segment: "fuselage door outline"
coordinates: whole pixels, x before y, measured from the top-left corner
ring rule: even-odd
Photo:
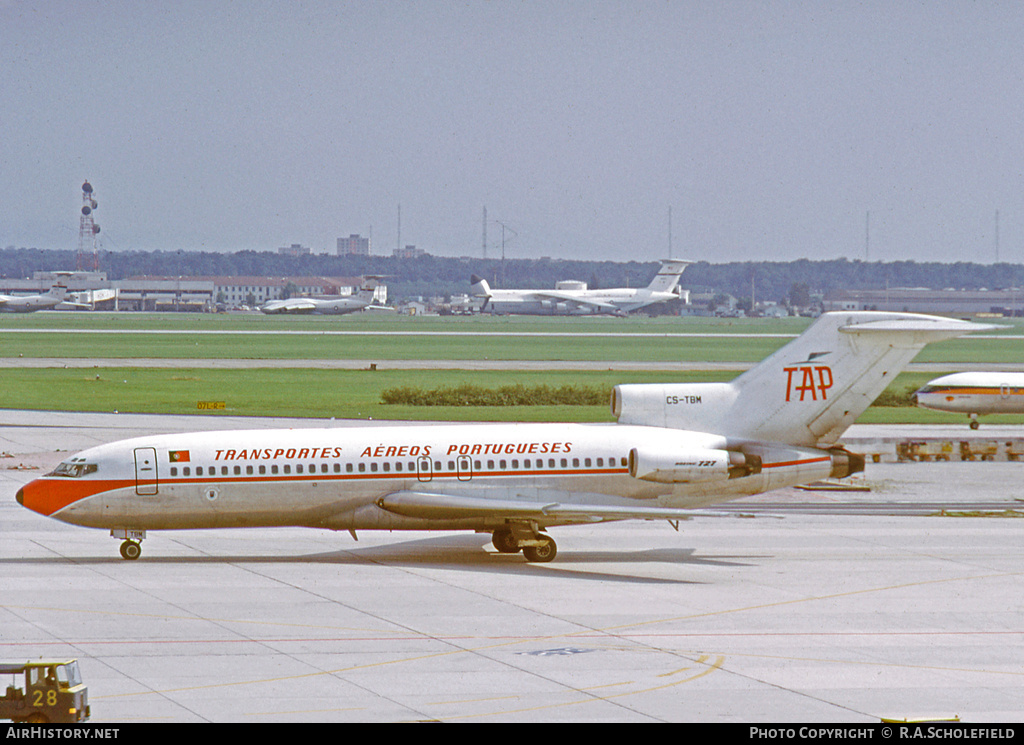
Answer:
[[[144,448],[134,448],[136,483],[136,495],[156,495],[158,491],[158,478],[156,448],[146,447]]]
[[[420,456],[417,460],[417,472],[418,480],[422,482],[428,482],[432,480],[432,462],[429,456]]]
[[[472,464],[472,460],[470,456],[466,455],[459,455],[457,461],[457,477],[459,481],[470,481],[473,475]]]

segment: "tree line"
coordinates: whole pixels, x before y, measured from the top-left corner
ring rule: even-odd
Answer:
[[[493,288],[553,288],[556,282],[570,279],[586,282],[591,289],[646,286],[659,269],[659,262],[621,262],[545,259],[468,259],[426,255],[409,260],[388,256],[281,255],[275,252],[243,251],[231,253],[195,251],[101,252],[99,267],[112,281],[137,276],[319,276],[332,277],[385,276],[390,298],[398,300],[421,296],[450,296],[469,292],[471,273],[485,277]],[[796,286],[817,294],[840,289],[860,290],[905,287],[970,290],[1024,288],[1024,264],[994,264],[897,261],[871,262],[843,258],[820,261],[804,259],[785,262],[760,261],[713,264],[702,260],[687,268],[679,285],[693,292],[727,293],[735,297],[782,302],[789,301]],[[10,247],[0,250],[0,275],[9,278],[30,278],[35,271],[68,271],[76,269],[76,251]]]

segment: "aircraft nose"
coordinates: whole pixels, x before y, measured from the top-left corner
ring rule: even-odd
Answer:
[[[19,488],[16,494],[16,500],[20,505],[24,506],[24,492],[23,488]]]

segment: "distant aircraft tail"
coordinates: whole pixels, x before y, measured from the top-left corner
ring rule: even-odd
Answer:
[[[359,299],[372,304],[377,296],[379,290],[382,286],[382,280],[386,278],[382,275],[367,275],[362,278],[363,281],[356,294]],[[386,302],[386,292],[385,297],[381,298],[382,304]]]
[[[46,294],[60,301],[64,301],[67,294],[67,286],[66,281],[63,278],[56,280]]]
[[[491,297],[492,293],[487,280],[475,274],[471,274],[471,281],[472,284],[470,294],[475,297]]]
[[[620,385],[614,389],[612,407],[620,423],[660,426],[721,434],[731,439],[769,441],[811,447],[833,444],[926,344],[994,327],[941,317],[899,313],[867,312],[834,312],[823,315],[799,337],[729,383]]]
[[[647,289],[656,292],[672,292],[677,285],[685,268],[693,262],[682,260],[668,259],[670,260],[663,260],[660,269],[650,284]]]

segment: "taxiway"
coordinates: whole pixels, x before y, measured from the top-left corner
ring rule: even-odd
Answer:
[[[74,450],[143,433],[243,427],[358,426],[357,422],[3,411],[0,425],[0,660],[77,656],[90,693],[94,722],[491,721],[599,721],[876,722],[881,718],[956,714],[970,722],[1020,721],[1024,695],[1024,551],[1020,462],[869,463],[863,482],[871,492],[774,491],[695,518],[674,531],[666,522],[633,522],[553,529],[561,550],[555,563],[540,565],[493,551],[487,535],[465,534],[340,533],[303,529],[150,532],[140,561],[124,562],[106,533],[67,525],[22,509],[13,498],[18,487]],[[854,426],[851,436],[878,437]]]

